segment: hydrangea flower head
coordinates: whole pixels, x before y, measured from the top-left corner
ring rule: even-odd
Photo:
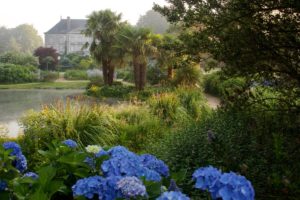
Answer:
[[[91,153],[96,154],[100,151],[102,150],[101,146],[97,145],[89,145],[85,148],[88,153]]]
[[[159,173],[161,175],[165,177],[168,177],[169,175],[169,169],[167,165],[161,160],[157,159],[155,156],[148,154],[143,154],[145,155],[141,155],[140,157],[144,166]]]
[[[94,177],[90,177],[78,180],[75,185],[72,186],[73,196],[75,197],[79,196],[83,196],[87,198],[88,199],[92,199],[95,197],[94,196],[98,195],[99,199],[104,200],[108,200],[115,199],[121,196],[116,187],[116,183],[120,180],[120,177],[111,177],[105,178],[98,176],[92,176]]]
[[[231,172],[229,173],[224,173],[220,178],[220,184],[221,184],[220,188],[218,192],[218,196],[224,198],[222,199],[241,200],[253,200],[255,195],[255,193],[252,185],[251,184],[244,176],[238,175],[235,173]]]
[[[207,166],[209,167],[203,167],[196,170],[193,174],[193,180],[197,180],[196,181],[195,187],[198,189],[205,190],[207,190],[212,193],[212,196],[214,196],[218,188],[218,186],[219,182],[218,182],[221,175],[221,171],[211,166]]]
[[[25,173],[23,177],[29,177],[35,180],[39,178],[39,177],[36,173],[32,172],[28,172],[26,173]]]
[[[146,194],[146,187],[143,185],[142,181],[135,177],[126,177],[117,182],[117,188],[120,189],[125,198],[132,198],[140,196],[145,196]]]
[[[12,164],[14,164],[12,165],[22,173],[27,169],[27,161],[24,155],[22,154],[18,154],[20,155],[16,155],[16,159],[14,160]]]
[[[188,200],[191,199],[184,194],[180,192],[176,192],[172,191],[170,192],[164,192],[161,196],[156,199],[159,200]]]
[[[63,140],[63,144],[64,144],[69,147],[72,148],[76,148],[78,145],[74,140],[68,139],[64,141]]]
[[[105,176],[129,176],[144,177],[147,179],[145,180],[154,181],[159,181],[161,180],[161,176],[155,171],[148,168],[144,166],[140,157],[132,152],[126,149],[125,147],[118,146],[109,150],[108,152],[110,156],[110,159],[103,162],[101,166],[102,171],[103,171]]]
[[[0,191],[4,191],[7,187],[7,185],[6,181],[2,180],[0,180]]]
[[[97,153],[95,155],[97,158],[105,155],[109,155],[107,154],[109,153],[104,150],[102,149]]]
[[[3,143],[3,146],[5,150],[11,150],[13,151],[9,154],[11,155],[15,155],[22,154],[21,148],[20,147],[17,143],[13,142],[7,142]]]

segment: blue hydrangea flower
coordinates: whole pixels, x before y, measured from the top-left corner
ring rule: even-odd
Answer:
[[[23,173],[27,168],[27,161],[25,157],[22,153],[20,146],[17,143],[13,142],[7,142],[3,143],[4,150],[11,150],[13,151],[9,154],[12,156],[14,156],[16,157],[14,161],[13,160],[12,165],[16,168],[21,172]]]
[[[6,181],[2,180],[0,180],[0,191],[4,191],[7,187],[7,185]]]
[[[17,155],[15,160],[14,160],[12,164],[14,164],[12,165],[22,173],[27,169],[27,161],[24,155],[22,154],[18,155]]]
[[[145,155],[141,155],[140,157],[144,166],[159,173],[161,175],[165,177],[168,177],[169,175],[169,169],[167,165],[161,160],[157,159],[155,156],[148,154],[143,154]]]
[[[101,166],[101,168],[104,173],[105,177],[112,176],[129,176],[144,177],[147,179],[145,180],[154,181],[159,181],[161,180],[161,176],[155,171],[148,168],[144,166],[140,157],[132,152],[131,152],[124,147],[119,146],[115,147],[114,147],[108,151],[109,155],[110,155],[110,159],[103,162]]]
[[[180,192],[181,191],[178,187],[176,183],[173,179],[171,179],[169,189],[168,187],[168,191],[175,191]]]
[[[29,177],[36,180],[37,179],[40,177],[35,173],[33,172],[28,172],[26,173],[25,173],[23,177]]]
[[[164,192],[161,196],[156,199],[159,200],[188,200],[191,199],[184,194],[180,192],[176,192],[172,191],[170,192]]]
[[[83,196],[89,199],[93,199],[93,198],[98,196],[99,200],[110,200],[114,199],[119,198],[121,197],[121,193],[118,190],[116,185],[118,181],[119,181],[121,177],[111,177],[105,178],[98,176],[92,176],[94,177],[90,177],[78,180],[75,185],[72,186],[73,196],[75,197],[79,196]]]
[[[126,177],[117,182],[117,188],[120,189],[125,198],[132,198],[140,196],[145,196],[146,194],[146,187],[143,185],[142,181],[135,177]]]
[[[92,176],[94,177],[90,177],[78,180],[75,185],[72,186],[73,195],[74,197],[79,196],[83,196],[89,199],[92,199],[98,192],[100,186],[101,180],[102,182],[102,177],[98,176]]]
[[[3,146],[5,150],[11,150],[13,151],[9,154],[11,155],[15,155],[22,154],[21,148],[20,147],[17,143],[13,142],[7,142],[3,143]]]
[[[71,148],[75,148],[79,145],[73,140],[69,139],[66,140],[62,143]]]
[[[109,153],[104,150],[102,149],[97,153],[95,155],[97,158],[105,155],[109,155],[107,154]]]
[[[252,185],[251,184],[244,176],[238,175],[235,173],[231,172],[229,173],[225,173],[221,176],[219,181],[221,185],[219,190],[218,192],[218,196],[225,200],[253,200],[255,195],[255,193]]]
[[[196,182],[195,187],[198,189],[204,190],[208,190],[211,194],[213,198],[216,198],[216,194],[219,188],[219,180],[221,175],[221,171],[211,166],[207,166],[209,167],[203,167],[196,170],[193,174],[193,180],[197,181]]]

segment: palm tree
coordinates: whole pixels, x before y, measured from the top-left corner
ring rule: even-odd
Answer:
[[[166,68],[167,70],[167,76],[169,80],[172,80],[174,76],[174,68],[178,63],[181,59],[180,52],[182,48],[182,45],[179,39],[178,40],[175,36],[166,34],[161,39],[158,43],[157,46],[158,49],[158,53],[156,57],[159,64],[161,68]]]
[[[117,38],[118,42],[118,47],[124,51],[131,56],[133,66],[134,76],[135,85],[138,90],[143,90],[146,84],[146,70],[148,61],[148,57],[152,55],[156,50],[152,44],[151,35],[151,31],[147,29],[143,28],[137,28],[130,26],[124,26],[120,31]]]
[[[121,21],[121,14],[117,14],[109,10],[104,10],[102,11],[94,12],[88,16],[88,20],[87,22],[86,29],[82,32],[87,36],[92,37],[92,41],[91,44],[86,44],[86,46],[89,46],[90,52],[97,62],[102,64],[103,75],[104,83],[109,85],[113,84],[115,64],[121,59],[120,54],[115,52],[116,49],[113,47],[116,40],[115,39],[116,34],[123,23]]]

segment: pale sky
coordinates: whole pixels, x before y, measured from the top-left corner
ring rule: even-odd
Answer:
[[[110,9],[115,12],[122,13],[122,19],[128,21],[132,24],[136,23],[139,17],[152,8],[154,2],[162,5],[166,4],[164,0],[1,0],[0,9],[0,26],[4,26],[8,28],[12,28],[25,23],[33,25],[38,31],[43,38],[43,33],[46,32],[56,24],[60,19],[60,17],[65,18],[69,16],[74,19],[83,19],[93,11],[96,11],[106,9]]]

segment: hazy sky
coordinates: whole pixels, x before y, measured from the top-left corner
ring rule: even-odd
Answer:
[[[109,8],[111,10],[122,14],[124,20],[128,20],[131,24],[135,24],[138,20],[139,16],[145,14],[146,11],[152,8],[153,2],[157,3],[161,5],[165,4],[165,0],[1,0],[0,9],[0,26],[4,26],[8,28],[11,28],[24,23],[33,25],[38,31],[41,36],[59,21],[61,17],[65,18],[68,16],[75,19],[83,19],[93,11],[95,11]]]

